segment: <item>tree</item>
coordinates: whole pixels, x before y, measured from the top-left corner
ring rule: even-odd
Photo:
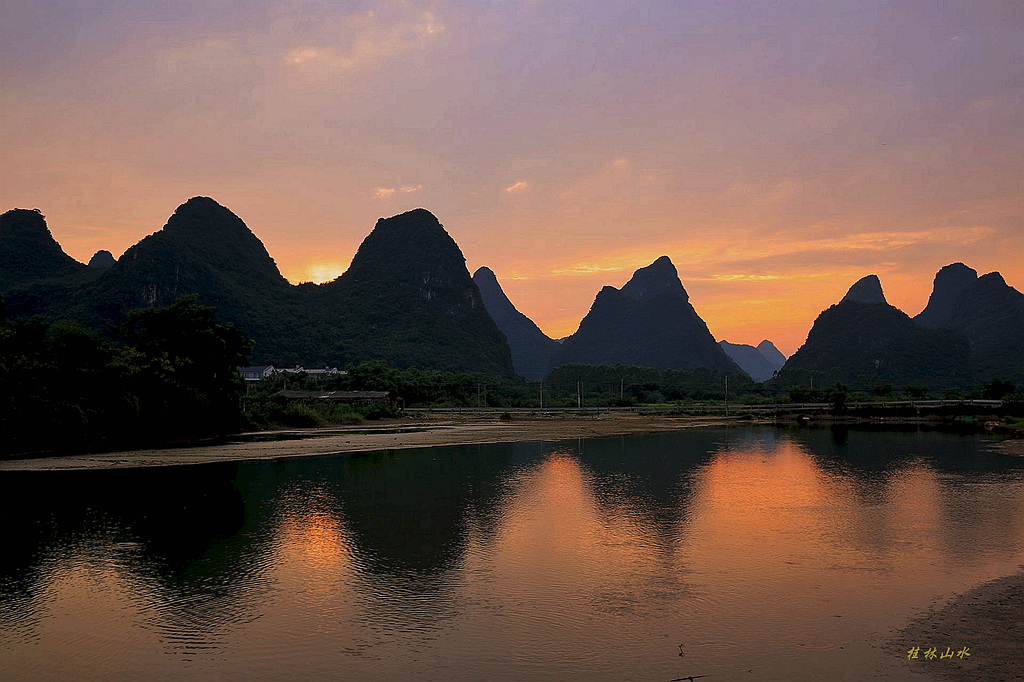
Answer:
[[[138,397],[141,427],[166,437],[204,435],[234,429],[243,421],[238,399],[245,388],[236,368],[247,364],[252,345],[243,334],[232,326],[219,324],[213,309],[197,304],[197,296],[186,296],[167,307],[132,310],[116,332],[116,337],[123,345],[123,361],[127,367],[129,388]]]
[[[0,328],[0,451],[27,451],[53,449],[76,449],[102,443],[112,433],[134,417],[133,400],[123,389],[120,369],[112,364],[113,352],[110,344],[93,332],[74,324],[63,321],[49,324],[36,320]]]
[[[885,382],[875,382],[871,387],[871,393],[879,397],[885,397],[890,396],[893,392],[893,387],[891,383]]]
[[[982,395],[984,399],[1001,400],[1006,396],[1015,392],[1016,388],[1014,384],[1008,380],[1004,380],[998,377],[994,377],[983,389]]]
[[[847,386],[839,382],[837,382],[828,389],[828,397],[831,407],[831,411],[835,414],[843,414],[846,410],[846,402],[848,391]]]
[[[928,390],[925,386],[909,385],[904,386],[904,390],[911,398],[918,399],[924,398],[928,394]]]

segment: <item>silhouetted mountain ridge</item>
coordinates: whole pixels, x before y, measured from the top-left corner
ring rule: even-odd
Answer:
[[[1024,383],[1024,294],[1009,286],[997,271],[982,276],[966,287],[958,294],[945,323],[965,336],[970,344],[972,367],[976,382],[985,382],[996,376],[1011,380],[1019,385]]]
[[[973,381],[968,341],[960,334],[946,330],[930,329],[915,323],[905,313],[886,303],[877,277],[872,275],[857,281],[838,305],[833,305],[818,316],[805,342],[778,373],[777,380],[782,384],[808,384],[811,376],[816,376],[820,386],[837,381],[853,387],[866,388],[878,381],[895,385],[922,384],[933,388],[968,385]]]
[[[515,308],[502,289],[493,271],[486,267],[480,267],[473,275],[473,281],[477,284],[487,311],[508,340],[516,373],[529,380],[538,380],[544,377],[554,355],[560,347],[558,342],[546,336],[532,320]]]
[[[770,341],[764,340],[756,347],[745,344],[732,344],[725,340],[720,340],[719,344],[729,357],[744,371],[756,381],[763,382],[772,378],[775,372],[783,366],[785,359]],[[775,354],[768,355],[762,352],[762,347],[769,351],[774,351]],[[782,362],[777,361],[775,353],[782,358]]]
[[[0,215],[0,287],[7,289],[37,281],[81,273],[87,267],[66,254],[50,233],[43,216],[38,210],[12,209]]]
[[[413,366],[511,375],[513,371],[508,343],[487,314],[458,247],[429,212],[422,209],[380,221],[361,246],[348,272],[330,284],[292,286],[286,281],[261,242],[236,215],[208,197],[196,197],[180,205],[161,230],[132,245],[109,269],[91,268],[77,264],[89,278],[57,278],[11,291],[8,301],[13,314],[22,318],[37,314],[50,319],[72,319],[94,327],[118,321],[132,308],[169,304],[184,294],[199,294],[200,302],[215,307],[221,320],[231,322],[251,336],[255,346],[253,362],[339,366],[379,358],[399,367]]]
[[[778,350],[770,340],[765,339],[760,342],[756,348],[769,362],[773,366],[774,370],[780,369],[785,363],[787,358],[782,352]]]
[[[336,353],[358,359],[384,358],[399,367],[417,366],[510,375],[514,373],[508,342],[487,312],[478,288],[470,276],[461,250],[432,213],[421,208],[391,218],[381,219],[360,246],[349,269],[339,278],[322,286],[322,296],[328,307],[326,318],[346,330],[347,337],[339,342]]]
[[[941,268],[935,276],[932,291],[925,309],[913,319],[920,324],[930,327],[941,327],[948,326],[948,319],[956,302],[957,297],[970,285],[977,281],[977,271],[961,263],[957,262]]]
[[[88,263],[88,267],[92,268],[105,269],[113,266],[116,262],[116,260],[110,252],[106,250],[99,250],[93,255]]]
[[[637,365],[659,369],[689,370],[701,367],[737,373],[742,372],[715,341],[703,320],[696,313],[670,259],[662,256],[649,266],[637,270],[621,290],[608,286],[602,288],[576,333],[565,339],[551,363],[552,368],[568,363]]]
[[[262,243],[236,215],[208,197],[195,197],[178,207],[162,229],[142,239],[115,261],[108,252],[98,252],[90,268],[65,254],[37,210],[15,209],[0,215],[0,289],[10,318],[72,319],[97,328],[122,319],[133,308],[171,303],[183,294],[198,294],[201,302],[217,308],[219,318],[244,330],[255,340],[254,363],[339,365],[378,358],[395,365],[510,375],[514,365],[523,376],[539,378],[548,368],[567,363],[638,365],[660,369],[742,371],[716,341],[694,309],[670,259],[664,256],[637,270],[623,288],[603,287],[576,333],[555,343],[510,303],[490,269],[479,269],[476,282],[469,276],[461,250],[436,218],[423,208],[379,221],[360,246],[348,271],[332,283],[291,286],[284,278]],[[1024,297],[996,272],[981,275],[960,262],[939,270],[927,307],[913,320],[887,303],[878,277],[871,274],[855,283],[839,303],[820,313],[805,343],[779,370],[778,382],[838,381],[862,387],[876,381],[944,386],[977,385],[997,376],[1024,383]],[[739,346],[777,364],[782,355],[765,340],[756,348]]]

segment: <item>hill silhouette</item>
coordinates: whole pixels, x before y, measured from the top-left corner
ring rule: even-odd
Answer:
[[[235,214],[208,197],[195,197],[180,205],[163,228],[132,246],[110,268],[89,268],[68,258],[51,238],[41,215],[16,217],[30,221],[28,233],[45,247],[49,265],[32,271],[48,275],[29,280],[16,268],[11,276],[20,286],[3,287],[12,316],[74,320],[96,328],[123,320],[130,309],[170,304],[183,295],[197,294],[201,303],[216,308],[219,320],[232,323],[253,339],[252,362],[338,366],[377,358],[401,367],[452,369],[511,375],[513,370],[507,342],[487,314],[458,247],[429,212],[422,209],[381,221],[362,244],[348,272],[330,284],[292,286],[281,274],[262,243]],[[2,240],[0,250],[16,250]],[[17,239],[11,241],[18,251],[25,250]],[[18,236],[27,229],[16,222]]]
[[[508,342],[489,315],[478,288],[469,275],[462,252],[434,215],[421,208],[391,218],[381,219],[360,246],[349,269],[339,278],[322,286],[321,297],[326,306],[325,317],[346,332],[330,352],[355,360],[384,359],[399,367],[415,366],[506,375],[514,373]]]
[[[765,339],[760,342],[756,348],[768,361],[775,371],[780,370],[785,363],[787,358],[782,352],[777,349],[771,341]]]
[[[742,373],[741,369],[726,354],[716,342],[704,322],[696,313],[670,259],[663,255],[649,266],[637,270],[621,290],[607,285],[600,291],[577,332],[565,339],[551,363],[552,368],[568,363],[637,365],[659,369],[691,370],[700,367]]]
[[[914,320],[929,328],[954,330],[967,338],[970,347],[971,365],[975,383],[983,383],[995,377],[1000,377],[1017,383],[1024,382],[1024,294],[1009,286],[997,271],[978,277],[976,271],[960,263],[955,263],[941,269],[936,276],[933,290],[927,307]]]
[[[162,229],[144,238],[130,248],[110,268],[86,268],[89,280],[71,280],[67,278],[28,289],[21,295],[12,297],[20,314],[38,314],[49,319],[71,319],[99,329],[107,322],[121,323],[130,309],[169,305],[183,295],[198,294],[202,303],[216,308],[219,320],[233,324],[247,333],[253,340],[259,356],[266,358],[279,352],[290,331],[295,329],[298,310],[292,297],[294,289],[280,273],[261,242],[236,215],[208,197],[194,197],[178,207]]]
[[[473,275],[473,281],[477,284],[487,311],[507,339],[511,350],[514,368],[518,375],[530,380],[538,380],[544,377],[554,355],[560,347],[558,342],[546,336],[532,320],[515,308],[502,289],[493,271],[486,267],[480,267]]]
[[[13,287],[21,287],[37,281],[64,277],[81,273],[87,267],[66,254],[50,233],[43,216],[38,210],[12,209],[0,215],[0,288],[7,290]]]
[[[977,271],[961,263],[957,262],[941,268],[935,276],[932,291],[925,309],[912,319],[918,323],[928,327],[943,327],[950,326],[949,319],[958,296],[978,278]]]
[[[129,310],[172,303],[182,295],[197,294],[201,303],[215,307],[219,319],[243,329],[254,341],[253,362],[337,366],[379,359],[396,366],[446,370],[539,378],[546,370],[567,363],[639,365],[664,370],[744,371],[722,350],[762,357],[775,368],[784,357],[766,340],[756,348],[716,342],[693,307],[671,261],[664,256],[637,272],[621,289],[603,287],[576,333],[558,343],[548,338],[507,299],[492,272],[484,267],[471,279],[460,248],[429,211],[419,209],[379,221],[361,245],[348,271],[331,283],[293,286],[286,281],[263,245],[239,217],[209,197],[194,197],[178,207],[160,230],[139,241],[115,261],[109,252],[99,251],[87,266],[68,256],[52,236],[40,211],[15,208],[0,215],[0,289],[10,321],[39,316],[47,320],[70,319],[98,329],[123,321]],[[994,272],[982,276],[961,262],[940,269],[926,308],[913,320],[887,303],[878,277],[870,274],[854,284],[840,302],[819,315],[805,342],[778,372],[778,384],[842,381],[853,387],[868,387],[872,382],[911,383],[934,387],[979,385],[997,376],[1024,384],[1024,296]],[[746,369],[763,377],[768,371],[758,362]]]
[[[769,353],[773,350],[781,357],[781,354],[770,341],[764,340],[756,347],[745,344],[733,344],[721,339],[718,343],[730,358],[755,381],[763,382],[771,379],[776,371],[781,368],[785,360],[782,355],[782,362],[778,362],[774,354],[767,355],[760,349],[764,347]]]
[[[98,268],[103,269],[108,268],[114,265],[116,261],[111,253],[106,250],[99,250],[93,255],[88,264],[89,268]]]
[[[855,283],[839,304],[830,307],[818,316],[804,343],[778,373],[777,382],[782,385],[807,384],[813,374],[822,385],[838,381],[855,388],[866,388],[876,382],[887,382],[897,385],[916,383],[931,387],[964,386],[971,382],[969,347],[964,336],[943,330],[929,329],[915,323],[905,313],[886,303],[878,278],[871,274]]]
[[[840,302],[840,304],[853,301],[869,304],[887,304],[887,301],[882,290],[881,284],[877,275],[872,274],[864,277],[859,280],[851,286],[847,293]]]

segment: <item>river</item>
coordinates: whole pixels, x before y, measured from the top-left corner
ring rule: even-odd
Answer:
[[[880,642],[931,605],[989,579],[1016,572],[1024,560],[1024,461],[987,452],[988,437],[912,429],[899,431],[717,427],[630,437],[443,447],[282,460],[123,470],[0,473],[0,512],[6,548],[0,555],[0,676],[10,679],[654,680],[709,674],[709,680],[869,679],[894,661]],[[950,647],[977,645],[966,631],[945,636]]]

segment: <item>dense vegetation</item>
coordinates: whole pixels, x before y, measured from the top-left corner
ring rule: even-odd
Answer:
[[[0,453],[109,449],[153,445],[237,431],[241,428],[280,425],[303,427],[358,422],[366,418],[397,416],[400,412],[382,402],[355,406],[318,400],[290,401],[276,394],[282,388],[390,391],[403,406],[500,407],[559,407],[664,406],[723,401],[728,397],[732,403],[827,402],[840,413],[850,401],[937,397],[1006,399],[1024,405],[1014,383],[999,378],[967,394],[953,388],[938,392],[911,383],[900,388],[876,380],[867,392],[855,392],[838,382],[819,388],[754,383],[747,375],[699,368],[693,371],[665,370],[630,365],[563,365],[535,383],[516,377],[392,367],[378,359],[349,365],[345,374],[316,378],[306,375],[278,375],[246,388],[235,368],[246,363],[251,344],[238,329],[218,322],[213,309],[199,305],[195,297],[185,297],[168,306],[129,311],[124,321],[101,334],[70,322],[23,321],[11,323],[6,319],[4,299],[0,295]]]
[[[527,381],[522,378],[416,369],[397,369],[379,361],[370,361],[347,367],[348,374],[316,378],[305,375],[277,375],[259,383],[246,400],[255,403],[273,403],[275,393],[286,385],[291,389],[356,390],[378,390],[395,392],[405,407],[539,407],[543,396],[544,407],[574,407],[581,403],[587,407],[625,406],[725,399],[726,373],[700,368],[691,372],[621,365],[565,365],[554,370],[542,381]],[[742,372],[728,375],[730,395],[765,399],[758,385]],[[325,415],[321,421],[331,421]]]
[[[1,324],[0,329],[0,452],[118,448],[193,438],[236,430],[245,423],[239,400],[244,387],[235,367],[245,363],[251,345],[237,329],[218,323],[212,309],[198,305],[194,297],[184,298],[167,307],[131,311],[124,322],[104,336],[73,323],[33,321]]]
[[[405,407],[499,407],[538,408],[542,397],[544,408],[658,406],[667,407],[706,403],[723,403],[727,397],[731,404],[828,403],[841,410],[848,403],[876,403],[928,399],[1006,399],[1020,403],[1020,396],[1014,383],[996,378],[984,386],[969,390],[950,388],[934,390],[914,384],[899,386],[879,381],[862,390],[855,390],[842,383],[788,386],[754,382],[744,373],[731,373],[699,368],[691,372],[614,364],[597,365],[573,364],[560,366],[538,381],[488,375],[394,368],[378,360],[348,366],[346,375],[316,377],[302,374],[276,375],[254,386],[245,400],[255,406],[253,420],[260,424],[259,410],[276,411],[271,423],[302,425],[359,420],[359,411],[324,406],[322,401],[309,401],[302,411],[315,414],[310,424],[301,424],[284,414],[285,402],[274,395],[283,388],[325,390],[372,390],[393,392]],[[376,416],[398,415],[378,407]]]

